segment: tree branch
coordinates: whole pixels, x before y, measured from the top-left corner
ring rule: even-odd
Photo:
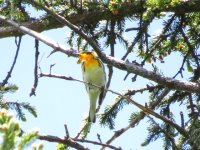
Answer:
[[[117,150],[121,150],[121,148],[118,148],[114,146],[107,144],[100,143],[95,141],[81,139],[65,138],[61,138],[56,136],[48,135],[40,135],[39,134],[38,139],[43,140],[50,142],[54,142],[59,143],[66,144],[71,147],[79,150],[90,150],[77,142],[87,143],[94,144],[94,145],[98,145],[110,148],[111,149]]]
[[[69,145],[69,146],[78,150],[89,150],[89,149],[80,144],[69,138],[70,139],[65,139],[57,137],[58,136],[44,135],[40,135],[39,134],[38,139],[47,141],[52,142],[61,143]]]
[[[85,9],[86,10],[83,9],[82,13],[77,13],[65,14],[64,12],[59,15],[61,15],[68,19],[71,23],[76,24],[95,21],[107,20],[114,19],[118,19],[117,17],[113,19],[113,16],[109,9],[105,7],[101,7],[101,8],[93,10],[93,11]],[[40,19],[34,20],[32,19],[26,22],[22,23],[22,25],[36,31],[41,32],[47,30],[63,27],[65,25],[61,23],[56,20],[56,19],[49,16],[45,16],[45,17]],[[158,9],[158,12],[173,12],[177,14],[181,14],[194,12],[198,12],[200,9],[200,3],[199,1],[195,1],[189,2],[191,1],[188,1],[184,2],[179,3],[181,4],[175,5],[168,5],[168,7],[160,9]],[[125,2],[120,5],[122,5],[120,10],[119,11],[119,17],[129,17],[134,15],[135,14],[141,14],[141,12],[145,12],[146,10],[140,3],[134,2]],[[23,34],[24,33],[11,26],[6,26],[8,27],[0,27],[0,38],[8,37],[13,36],[18,36]]]
[[[175,129],[185,137],[188,138],[188,134],[187,133],[184,129],[184,128],[181,127],[177,124],[173,122],[167,118],[164,118],[166,117],[160,115],[154,111],[147,107],[145,107],[136,102],[129,98],[125,96],[123,97],[129,102],[136,106],[142,110],[146,113],[151,115],[159,119],[175,128]]]
[[[96,145],[98,145],[110,148],[110,149],[119,150],[123,150],[120,148],[118,148],[114,146],[107,144],[105,144],[94,141],[81,139],[75,139],[77,138],[73,139],[75,141],[85,143],[90,143]]]
[[[122,97],[128,101],[130,103],[134,105],[140,109],[145,113],[149,114],[155,117],[172,126],[181,134],[185,137],[188,138],[188,134],[187,133],[184,129],[184,128],[181,127],[177,124],[168,119],[152,110],[152,108],[150,107],[145,107],[133,100],[126,96],[114,91],[109,89],[104,89],[112,93]],[[47,75],[43,74],[42,76],[53,77],[59,78],[67,80],[77,81],[82,83],[86,83],[96,87],[99,87],[95,85],[94,85],[90,83],[85,82],[77,79],[75,79],[71,77],[60,76],[54,75],[49,75],[51,74]],[[101,88],[100,86],[99,88]],[[107,144],[109,144],[108,142]]]
[[[94,41],[92,37],[90,37],[86,34],[80,29],[77,26],[73,24],[62,16],[56,13],[49,8],[45,6],[41,5],[41,4],[34,0],[29,0],[30,2],[39,7],[40,7],[49,14],[51,15],[57,20],[61,23],[62,23],[66,25],[71,29],[74,31],[89,43],[94,49],[95,50],[99,51],[100,49],[96,42]]]
[[[154,71],[149,71],[145,69],[140,66],[135,65],[131,63],[126,62],[122,60],[117,59],[111,56],[107,56],[99,51],[98,46],[95,49],[102,61],[107,64],[114,66],[119,69],[122,70],[139,75],[155,82],[171,89],[173,89],[191,92],[198,93],[200,92],[200,84],[193,82],[179,80],[168,77],[163,76],[160,74],[153,72]],[[55,49],[53,52],[57,52],[58,51],[67,54],[67,55],[76,57],[79,55],[74,50],[70,49],[66,49],[64,46],[60,45],[54,41],[43,35],[27,28],[23,26],[21,26],[15,22],[9,19],[4,16],[0,15],[0,20],[5,22],[16,27],[16,28],[29,35],[43,42],[51,47]]]
[[[194,92],[196,93],[200,92],[200,86],[198,83],[185,81],[181,80],[174,79],[169,77],[162,76],[161,74],[151,71],[146,70],[146,69],[131,63],[128,63],[124,61],[120,60],[110,56],[105,56],[107,55],[103,54],[102,55],[98,57],[100,57],[102,61],[106,63],[116,67],[117,68],[121,70],[128,71],[128,72],[136,74],[153,81],[166,87],[172,89],[181,90],[190,92]]]
[[[24,33],[29,35],[37,39],[42,42],[51,47],[56,51],[57,50],[61,51],[66,54],[70,56],[78,56],[77,53],[76,55],[72,49],[68,49],[62,45],[61,45],[44,35],[37,32],[26,27],[19,24],[14,21],[11,20],[4,16],[0,15],[0,20],[9,24],[13,26],[17,29]]]

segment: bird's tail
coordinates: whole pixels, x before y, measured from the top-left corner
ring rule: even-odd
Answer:
[[[95,123],[96,119],[96,114],[95,116],[96,112],[96,104],[99,94],[99,92],[91,90],[89,94],[90,96],[89,95],[90,99],[90,103],[89,118],[89,122],[91,122]]]

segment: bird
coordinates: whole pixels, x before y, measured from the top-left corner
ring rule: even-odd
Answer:
[[[86,90],[89,96],[90,104],[89,112],[89,116],[88,121],[91,122],[95,123],[96,119],[96,104],[98,99],[98,104],[101,105],[104,97],[105,96],[105,92],[106,76],[104,65],[100,59],[98,57],[97,53],[93,51],[88,51],[84,50],[79,53],[79,59],[77,62],[78,64],[82,63],[81,69],[82,67],[82,72],[83,80],[85,83]]]

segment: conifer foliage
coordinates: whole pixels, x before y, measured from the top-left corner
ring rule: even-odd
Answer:
[[[0,149],[11,149],[15,148],[22,149],[26,144],[34,139],[44,140],[58,143],[57,149],[61,150],[70,147],[77,149],[88,149],[87,145],[83,147],[82,143],[91,143],[97,145],[102,148],[121,149],[117,146],[112,145],[113,141],[140,124],[144,119],[148,119],[147,128],[148,134],[145,140],[141,142],[141,146],[146,146],[159,139],[163,140],[163,150],[172,149],[176,150],[183,149],[200,149],[200,122],[199,118],[200,110],[200,86],[199,82],[200,74],[200,52],[199,48],[200,42],[200,0],[64,0],[0,0],[0,38],[15,37],[16,47],[16,54],[12,65],[6,77],[2,81],[0,85],[0,130],[3,141],[0,146]],[[9,81],[13,72],[20,48],[20,45],[23,35],[28,35],[35,38],[35,52],[34,82],[30,96],[36,95],[37,84],[45,77],[66,80],[83,82],[77,79],[60,75],[55,75],[51,73],[51,65],[49,74],[43,73],[38,65],[39,49],[39,41],[55,49],[49,54],[54,56],[54,53],[61,53],[68,56],[77,57],[80,50],[87,49],[91,49],[95,51],[99,57],[107,66],[108,73],[107,78],[106,93],[110,92],[116,95],[115,99],[112,103],[106,105],[102,113],[99,113],[100,106],[97,110],[97,116],[100,126],[107,128],[111,130],[115,129],[112,136],[102,143],[99,135],[99,141],[91,141],[87,138],[92,125],[88,122],[87,118],[83,120],[83,125],[81,130],[75,138],[69,137],[66,126],[66,137],[46,136],[41,135],[37,132],[25,133],[21,130],[19,123],[15,122],[13,118],[8,112],[14,110],[17,118],[23,121],[28,121],[24,112],[26,110],[35,117],[38,117],[35,108],[26,102],[9,101],[4,98],[4,94],[16,91],[18,89],[16,85],[11,85]],[[139,89],[132,88],[125,91],[114,91],[108,87],[112,84],[113,70],[116,68],[123,72],[127,73],[123,80],[130,80],[133,84],[142,78],[148,80],[147,85]],[[65,26],[70,29],[70,33],[67,42],[69,49],[45,37],[40,32],[63,27]],[[181,65],[177,71],[171,76],[165,75],[159,67],[158,63],[164,63],[167,58],[175,55],[181,56]],[[121,129],[117,129],[115,124],[119,114],[128,106],[137,107],[139,110],[126,115],[129,120],[129,124]],[[143,105],[136,102],[134,98],[145,93],[148,100]],[[156,35],[151,32],[156,23],[160,24],[160,32]],[[30,8],[42,12],[42,15],[35,17],[29,12]],[[175,106],[179,108],[184,108],[185,112],[180,111],[178,115],[173,111]],[[122,47],[121,55],[119,59],[118,45]],[[34,148],[40,150],[44,146],[40,145]],[[176,120],[179,115],[180,120]],[[151,69],[147,68],[150,64]]]

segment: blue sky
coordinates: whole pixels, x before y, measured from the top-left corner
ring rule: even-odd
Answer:
[[[83,84],[81,83],[70,81],[66,81],[58,79],[40,78],[36,92],[36,96],[29,97],[30,92],[33,85],[34,77],[33,70],[34,72],[34,39],[27,35],[23,36],[18,60],[15,67],[9,82],[17,85],[19,89],[16,93],[5,95],[7,99],[15,101],[25,101],[36,107],[39,116],[36,118],[26,113],[27,118],[27,122],[22,122],[21,124],[23,129],[27,131],[33,128],[39,128],[41,134],[48,134],[62,137],[65,136],[64,124],[67,124],[70,136],[74,137],[80,129],[82,120],[89,110],[89,100]],[[76,63],[78,58],[69,57],[61,53],[56,53],[47,58],[52,49],[40,42],[39,50],[40,50],[40,65],[43,73],[49,73],[49,68],[51,64],[56,64],[52,70],[52,74],[71,76],[78,79],[82,79],[81,66]],[[144,119],[139,125],[132,129],[131,129],[111,144],[116,146],[120,146],[124,149],[143,150],[162,149],[162,145],[161,140],[152,143],[146,147],[141,147],[140,145],[146,137],[146,127],[148,126],[147,119]],[[98,121],[93,125],[90,133],[88,139],[93,140],[97,140],[96,133],[100,134],[103,142],[105,142],[113,135],[114,131],[127,126],[130,113],[139,109],[132,105],[128,105],[118,114],[115,128],[112,132],[106,127],[101,127],[98,123]],[[0,39],[1,50],[0,48],[0,80],[4,79],[12,63],[15,53],[16,48],[14,38]],[[126,74],[126,72],[115,69],[112,82],[110,88],[115,91],[120,92],[124,90],[143,87],[147,84],[152,82],[138,76],[138,82],[131,82],[131,74],[125,82],[123,79]],[[181,65],[181,61],[179,54],[174,55],[166,58],[164,63],[162,64],[158,62],[157,65],[162,68],[163,73],[168,76],[173,76]],[[65,26],[64,28],[47,31],[41,33],[48,36],[59,43],[66,45],[67,35],[69,31]],[[107,104],[110,104],[115,99],[116,95],[108,93],[99,112],[102,112]],[[134,100],[142,104],[149,101],[146,93],[134,97]],[[45,142],[44,150],[55,150],[55,144]],[[161,23],[154,23],[151,29],[152,34],[161,28]],[[117,57],[120,57],[125,51],[122,47],[116,46]],[[98,147],[88,144],[88,147],[94,149]],[[152,71],[152,68],[150,64],[145,67]],[[130,38],[131,33],[125,35]],[[178,107],[177,110],[179,112]]]

